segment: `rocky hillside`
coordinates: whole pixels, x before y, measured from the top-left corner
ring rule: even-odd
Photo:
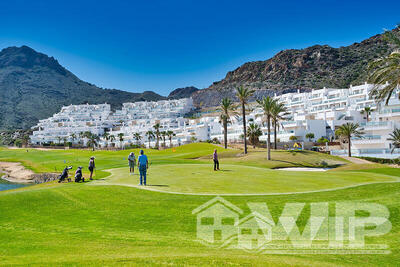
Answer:
[[[178,99],[191,97],[191,96],[193,93],[198,91],[199,89],[195,87],[191,86],[190,87],[178,88],[174,90],[168,95],[168,99]]]
[[[165,98],[153,92],[133,93],[112,89],[103,89],[81,80],[58,63],[54,58],[38,52],[26,46],[20,47],[10,47],[0,51],[0,129],[26,129],[36,124],[39,119],[46,118],[59,111],[63,105],[88,103],[93,104],[108,102],[114,108],[120,107],[122,103],[146,100],[159,100]]]
[[[280,93],[284,90],[292,90],[296,89],[307,90],[315,88],[331,87],[336,88],[347,88],[351,84],[360,84],[366,81],[367,75],[367,65],[371,60],[388,54],[391,50],[388,44],[382,37],[382,35],[376,35],[359,43],[355,43],[347,47],[334,48],[327,45],[317,45],[303,49],[292,49],[281,51],[273,57],[264,61],[248,62],[236,69],[227,73],[226,77],[222,80],[214,83],[207,89],[194,93],[193,97],[197,105],[210,106],[218,104],[221,98],[225,96],[234,96],[234,88],[242,85],[247,86],[258,90],[257,96],[269,94],[276,92]],[[397,28],[392,31],[399,33],[400,29]]]

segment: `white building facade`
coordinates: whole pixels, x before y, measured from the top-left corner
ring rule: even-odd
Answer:
[[[74,143],[83,142],[79,137],[82,132],[89,132],[101,136],[105,133],[115,138],[101,138],[99,145],[105,147],[112,143],[117,146],[124,146],[134,144],[139,144],[153,147],[157,144],[155,138],[150,138],[145,134],[149,131],[154,131],[154,124],[160,124],[160,132],[169,131],[174,134],[164,138],[166,146],[183,144],[193,141],[203,141],[216,139],[223,142],[223,129],[218,116],[206,114],[200,118],[194,119],[184,118],[190,112],[194,109],[192,98],[149,102],[124,103],[122,109],[112,112],[109,104],[91,105],[73,105],[62,108],[60,112],[47,119],[39,121],[31,137],[31,142],[35,144],[56,143],[65,140]],[[357,123],[365,133],[363,137],[352,140],[352,150],[354,156],[397,157],[399,152],[391,153],[392,145],[388,139],[391,132],[395,129],[400,127],[400,113],[399,90],[395,91],[388,105],[378,104],[370,97],[370,93],[374,86],[369,83],[344,89],[334,89],[326,88],[304,92],[288,93],[274,97],[284,103],[288,110],[288,115],[280,122],[277,133],[277,141],[288,142],[293,135],[297,141],[307,141],[306,134],[314,133],[314,141],[322,137],[332,141],[336,129],[341,125],[348,122]],[[266,141],[267,137],[267,128],[262,119],[262,109],[254,103],[250,103],[251,112],[247,116],[248,123],[254,122],[260,125],[263,133],[259,140]],[[229,142],[242,141],[243,129],[241,116],[231,117],[231,122],[228,126],[228,138]],[[365,114],[360,113],[367,106],[374,110],[367,121]],[[338,156],[347,153],[345,149],[330,152]],[[271,129],[271,141],[274,141],[273,129]],[[162,136],[159,144],[165,144]]]

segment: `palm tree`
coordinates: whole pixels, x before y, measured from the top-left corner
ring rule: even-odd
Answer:
[[[170,147],[172,147],[172,140],[173,136],[177,136],[176,135],[173,131],[169,130],[166,132],[166,133],[169,139],[170,143]]]
[[[155,137],[154,132],[150,130],[146,132],[145,135],[146,135],[148,139],[148,144],[150,149],[150,145],[151,139]]]
[[[260,136],[262,135],[262,133],[261,129],[259,125],[254,123],[250,123],[247,129],[247,132],[250,140],[253,146],[253,148],[255,148]]]
[[[163,131],[159,134],[161,134],[163,141],[163,146],[165,149],[166,145],[166,138],[167,134],[166,131]]]
[[[114,140],[115,142],[116,138],[114,135],[110,135],[109,139],[110,139],[112,147],[116,146],[115,145]]]
[[[92,147],[93,152],[94,151],[96,146],[98,145],[98,140],[99,142],[100,138],[98,135],[91,133],[89,134],[87,134],[88,141],[87,145],[88,147]]]
[[[242,110],[243,128],[244,148],[244,153],[247,154],[247,144],[246,125],[246,106],[249,99],[254,93],[255,91],[251,89],[245,88],[242,86],[240,86],[237,90],[236,96],[237,96],[240,102]]]
[[[62,144],[61,143],[62,138],[59,136],[57,136],[58,144]]]
[[[118,135],[117,135],[119,139],[120,145],[121,149],[122,147],[122,146],[124,139],[124,133],[118,133]]]
[[[274,129],[274,148],[276,151],[277,147],[277,130],[279,126],[279,121],[286,119],[283,117],[289,114],[286,107],[283,102],[281,102],[275,101],[274,105],[273,106],[271,114],[271,118]]]
[[[156,123],[153,127],[155,131],[154,134],[156,138],[156,148],[159,149],[159,145],[160,133],[160,129],[161,127],[159,123]]]
[[[369,116],[371,115],[372,109],[373,108],[366,106],[368,107],[364,107],[363,111],[362,109],[360,113],[362,114],[366,114],[366,119],[368,123],[369,121]]]
[[[264,117],[264,118],[267,123],[267,159],[270,160],[271,160],[270,149],[270,142],[271,120],[273,112],[274,107],[276,104],[276,100],[269,96],[265,97],[265,95],[261,100],[257,100],[257,102],[262,109],[263,109]]]
[[[139,145],[139,141],[141,140],[141,135],[138,133],[136,133],[132,136],[134,137],[136,141],[136,145]]]
[[[105,140],[106,147],[108,147],[108,142],[110,134],[108,132],[104,132],[102,136]]]
[[[400,129],[397,129],[397,128],[390,134],[390,138],[387,139],[391,141],[392,141],[393,148],[392,149],[391,153],[393,153],[394,149],[399,148],[400,148]]]
[[[85,138],[85,133],[83,132],[79,132],[78,137],[79,135],[79,142],[78,143],[82,144],[82,139]]]
[[[71,133],[73,134],[70,134],[70,137],[73,143],[77,138],[77,137],[75,133]]]
[[[351,157],[351,139],[353,136],[358,137],[362,137],[360,136],[364,133],[358,130],[359,126],[359,124],[353,123],[347,123],[342,125],[336,130],[335,135],[341,137],[347,140],[348,144],[348,156]]]
[[[315,137],[314,133],[310,133],[312,132],[308,133],[304,136],[308,139],[309,139],[310,143],[311,141],[311,140],[315,138]]]
[[[221,120],[223,125],[224,131],[224,144],[226,150],[227,148],[227,127],[230,120],[230,116],[237,113],[235,111],[236,107],[233,102],[230,98],[223,98],[219,107],[220,113],[221,111],[220,118]]]
[[[368,82],[375,84],[374,88],[371,90],[370,95],[380,102],[386,99],[386,103],[387,105],[393,93],[400,84],[400,39],[397,35],[392,32],[386,31],[383,36],[387,41],[395,46],[396,50],[386,57],[380,58],[370,63],[368,68],[369,72]]]

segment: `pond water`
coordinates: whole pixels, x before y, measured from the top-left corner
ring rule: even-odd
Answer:
[[[20,184],[12,183],[0,178],[0,191],[8,190],[28,186],[27,184]]]

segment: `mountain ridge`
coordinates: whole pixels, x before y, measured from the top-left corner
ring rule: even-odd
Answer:
[[[150,101],[155,101],[167,98],[150,91],[145,91],[141,93],[134,93],[113,89],[104,89],[87,82],[81,80],[76,76],[58,63],[58,61],[54,58],[38,52],[28,46],[14,47],[3,48],[0,52],[0,129],[26,129],[36,124],[38,120],[46,118],[59,111],[62,106],[72,104],[82,104],[87,103],[92,104],[109,103],[113,109],[121,107],[123,102]]]
[[[215,82],[207,88],[193,94],[194,103],[199,106],[217,106],[223,97],[231,97],[235,99],[235,88],[241,86],[245,86],[256,90],[255,99],[264,95],[272,95],[276,93],[288,92],[297,90],[306,91],[325,87],[340,88],[347,88],[352,84],[360,84],[365,82],[367,78],[367,66],[369,62],[379,57],[387,55],[391,52],[391,46],[382,38],[382,34],[378,34],[364,40],[347,46],[335,48],[328,45],[315,45],[301,49],[290,49],[282,50],[269,59],[244,63],[233,71],[229,71],[223,79]],[[400,32],[400,27],[391,30],[397,34]]]

